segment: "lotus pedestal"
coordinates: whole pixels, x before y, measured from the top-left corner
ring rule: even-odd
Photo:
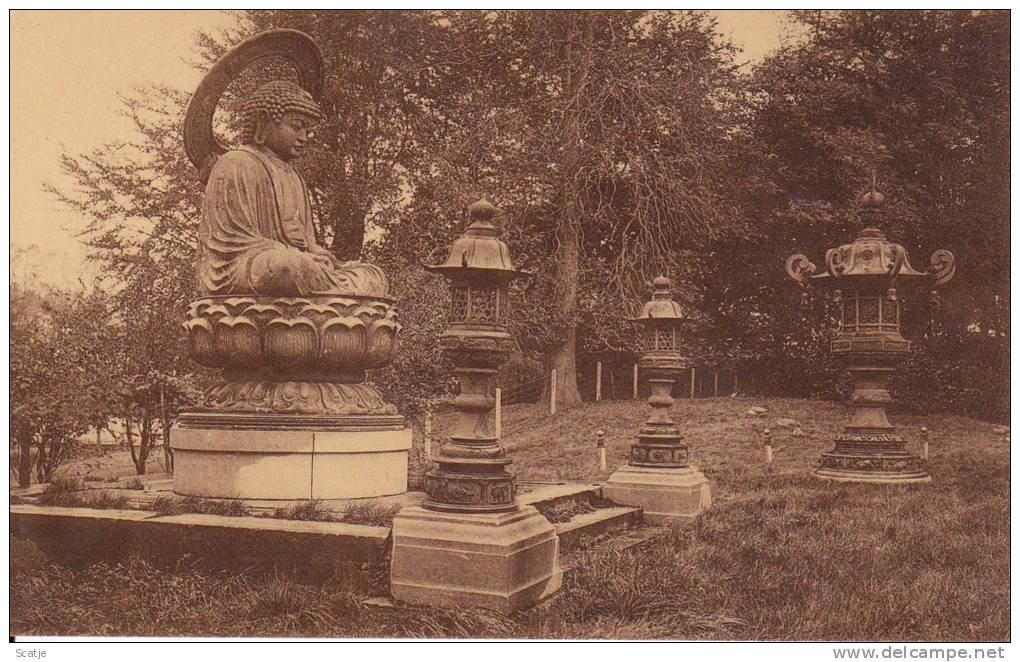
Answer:
[[[267,500],[357,499],[394,495],[407,492],[407,464],[412,435],[404,420],[372,384],[364,382],[366,370],[385,366],[392,359],[399,329],[391,300],[379,297],[326,295],[307,297],[208,297],[192,302],[187,328],[190,354],[200,364],[222,370],[220,380],[206,390],[197,408],[183,412],[170,434],[174,454],[174,492],[189,496]]]

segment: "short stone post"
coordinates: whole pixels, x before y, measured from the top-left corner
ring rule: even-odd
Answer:
[[[552,368],[550,378],[550,397],[549,406],[550,416],[555,416],[556,412],[557,398],[557,370]]]
[[[404,507],[393,520],[392,533],[391,592],[396,599],[407,602],[460,607],[484,607],[508,614],[531,606],[560,587],[562,575],[558,559],[558,538],[552,525],[532,506],[521,506],[516,499],[515,477],[506,468],[510,463],[494,426],[492,388],[498,369],[514,345],[508,330],[510,280],[520,275],[514,268],[506,244],[498,239],[498,229],[492,222],[496,209],[482,199],[470,206],[471,225],[453,245],[447,262],[429,269],[450,279],[452,295],[448,326],[439,343],[453,363],[462,388],[455,401],[456,423],[448,441],[442,444],[435,458],[438,468],[426,473],[426,499],[421,507]]]
[[[774,458],[774,449],[772,443],[770,428],[765,428],[763,431],[763,443],[766,469],[770,470],[773,464]]]
[[[596,430],[596,446],[598,454],[600,471],[604,472],[607,468],[606,450],[604,438],[605,432],[601,429]]]
[[[654,523],[692,520],[711,505],[711,498],[708,482],[702,473],[688,464],[688,448],[670,410],[674,402],[671,393],[676,377],[684,371],[686,363],[681,353],[681,325],[687,318],[671,296],[671,282],[667,277],[655,278],[653,298],[644,307],[636,322],[642,326],[640,367],[649,377],[652,393],[648,400],[652,413],[637,435],[638,442],[632,445],[629,463],[612,474],[603,488],[603,494],[614,502],[643,508],[645,520]]]
[[[925,462],[929,460],[929,448],[928,429],[923,425],[920,430],[921,436],[922,454],[922,458]]]

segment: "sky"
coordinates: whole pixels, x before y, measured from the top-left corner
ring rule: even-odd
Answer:
[[[128,119],[119,116],[119,94],[150,83],[161,83],[192,91],[202,77],[191,65],[196,34],[202,29],[217,32],[232,25],[236,18],[221,11],[13,10],[10,17],[11,61],[11,226],[12,269],[21,281],[31,277],[58,287],[71,287],[94,274],[86,260],[87,252],[78,237],[86,222],[42,189],[46,182],[65,189],[73,183],[62,173],[58,158],[65,148],[75,152],[89,152],[124,137],[132,128]],[[719,31],[743,50],[737,61],[754,63],[779,46],[786,29],[786,11],[711,11],[718,18]]]

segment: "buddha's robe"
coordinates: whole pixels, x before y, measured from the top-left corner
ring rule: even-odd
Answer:
[[[314,253],[326,253],[316,243],[307,189],[299,173],[289,164],[267,150],[247,146],[223,153],[212,168],[205,192],[202,218],[199,230],[198,287],[203,295],[254,295],[292,296],[318,294],[345,294],[386,295],[388,288],[387,278],[379,268],[369,264],[353,263],[327,266],[315,260]]]

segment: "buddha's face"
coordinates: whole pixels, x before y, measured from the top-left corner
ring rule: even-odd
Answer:
[[[267,121],[264,127],[264,145],[284,160],[289,161],[300,157],[303,152],[312,133],[316,118],[310,115],[295,111],[286,111],[279,122]]]

